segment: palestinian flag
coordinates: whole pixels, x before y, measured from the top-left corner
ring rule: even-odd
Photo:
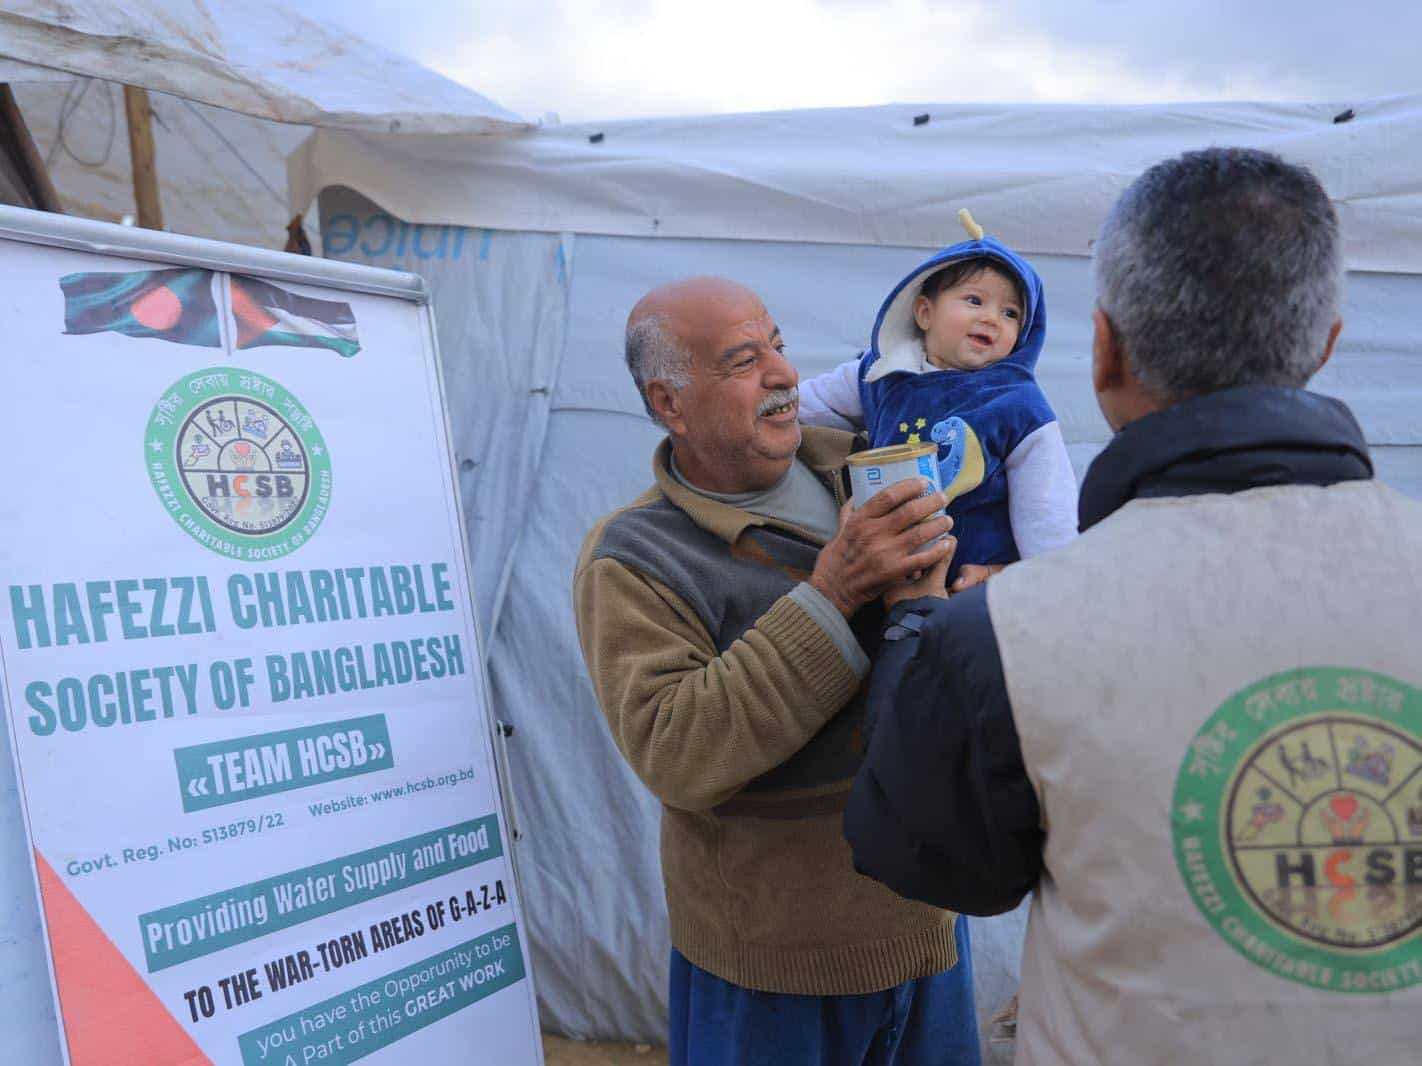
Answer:
[[[203,268],[149,270],[129,273],[86,272],[66,275],[59,280],[65,299],[65,334],[85,334],[112,331],[135,337],[153,337],[176,343],[220,348],[222,344],[218,317],[211,286],[213,272]]]
[[[360,350],[353,311],[348,303],[315,299],[296,294],[269,283],[251,278],[234,275],[230,279],[231,307],[236,326],[236,348],[242,349],[264,346],[293,346],[327,348],[345,357],[352,357]]]

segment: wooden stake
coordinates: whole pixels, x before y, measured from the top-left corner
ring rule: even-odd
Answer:
[[[154,143],[151,122],[151,108],[147,92],[141,88],[125,85],[124,94],[131,155],[134,191],[138,224],[145,228],[161,230],[163,226],[157,179]]]

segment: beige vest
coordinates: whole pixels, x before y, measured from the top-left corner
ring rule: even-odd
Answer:
[[[1325,489],[1295,486],[1130,503],[1060,552],[1012,566],[989,584],[988,601],[1028,773],[1038,793],[1046,829],[1045,870],[1031,913],[1023,959],[1018,1064],[1422,1064],[1422,539],[1422,506],[1375,482],[1348,482]]]

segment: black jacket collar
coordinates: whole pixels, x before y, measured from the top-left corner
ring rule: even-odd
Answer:
[[[1198,396],[1128,424],[1093,461],[1082,486],[1078,519],[1083,532],[1134,498],[1235,492],[1264,486],[1293,484],[1324,485],[1373,477],[1373,467],[1361,430],[1350,410],[1342,402],[1296,388],[1250,385]]]

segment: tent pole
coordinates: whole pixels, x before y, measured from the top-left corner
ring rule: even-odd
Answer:
[[[25,172],[25,181],[36,208],[51,212],[62,213],[63,209],[43,158],[34,142],[9,83],[0,83],[0,122],[12,140],[11,147],[17,158],[17,162]]]
[[[132,165],[134,193],[138,225],[145,228],[161,230],[163,225],[157,182],[155,152],[151,121],[151,107],[146,89],[124,85],[124,95]]]

